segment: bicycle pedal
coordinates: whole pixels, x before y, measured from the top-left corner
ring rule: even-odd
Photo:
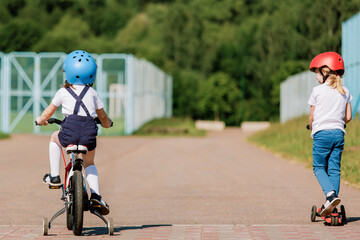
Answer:
[[[97,208],[101,208],[101,205],[92,205],[92,207]]]
[[[49,185],[49,189],[58,189],[62,188],[62,185],[58,186],[53,186]]]

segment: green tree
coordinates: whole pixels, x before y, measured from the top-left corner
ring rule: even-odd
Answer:
[[[69,15],[65,15],[52,31],[47,32],[45,36],[34,46],[33,50],[38,52],[43,51],[51,51],[49,52],[59,51],[70,52],[77,49],[85,49],[92,53],[95,46],[91,45],[90,42],[93,36],[87,23],[79,18],[75,18]]]
[[[9,12],[8,12],[7,8],[2,5],[0,5],[0,25],[1,23],[0,27],[3,24],[8,22],[9,20],[10,22],[11,16]]]
[[[201,84],[204,80],[204,76],[195,71],[187,70],[178,70],[173,73],[173,105],[174,109],[173,112],[175,116],[183,116],[195,118],[201,118],[201,113],[199,108],[200,102],[200,88]]]
[[[92,32],[97,36],[104,36],[110,38],[114,37],[120,29],[122,29],[127,23],[129,19],[133,17],[136,13],[136,8],[132,7],[129,3],[123,4],[117,3],[116,1],[110,0],[105,1],[101,0],[91,0],[90,3],[91,3],[84,14],[84,18],[88,23],[90,27]]]
[[[29,51],[32,47],[35,44],[41,39],[43,32],[41,28],[35,23],[19,19],[14,19],[4,25],[0,30],[0,51],[6,52],[17,51]]]
[[[145,58],[163,68],[167,68],[165,63],[167,60],[164,55],[164,33],[163,28],[164,16],[167,11],[167,7],[162,5],[149,5],[149,6],[144,13],[134,16],[123,29],[119,31],[115,40],[114,41],[114,48],[116,52],[124,52],[133,54],[141,58]]]
[[[16,16],[21,9],[26,5],[26,1],[24,0],[2,0],[2,3],[0,4],[4,5],[11,14],[11,15]]]
[[[209,77],[209,79],[201,85],[201,96],[200,107],[201,111],[207,113],[211,112],[213,116],[214,120],[218,120],[223,119],[224,115],[230,113],[238,115],[238,121],[240,118],[239,113],[240,91],[235,82],[227,73],[217,72]]]

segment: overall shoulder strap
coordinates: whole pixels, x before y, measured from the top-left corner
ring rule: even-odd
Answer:
[[[76,94],[70,87],[65,89],[76,99],[76,103],[75,105],[73,114],[76,114],[77,116],[80,106],[83,108],[87,115],[88,116],[90,116],[89,112],[85,105],[82,101],[82,100],[89,88],[90,87],[86,85],[82,91],[79,96],[77,95]]]

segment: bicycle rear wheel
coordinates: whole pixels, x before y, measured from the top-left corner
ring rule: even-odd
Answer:
[[[83,180],[82,173],[79,171],[74,171],[72,178],[73,196],[72,215],[73,219],[72,223],[72,227],[74,235],[81,235],[83,227]]]

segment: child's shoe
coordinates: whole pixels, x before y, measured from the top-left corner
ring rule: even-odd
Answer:
[[[326,202],[324,206],[324,209],[321,211],[320,216],[323,217],[329,216],[333,211],[336,206],[341,202],[341,199],[337,196],[335,192],[331,194],[331,195],[326,198]]]
[[[52,177],[51,174],[45,174],[43,178],[43,182],[46,184],[48,184],[52,187],[59,187],[63,184],[61,184],[61,180],[59,175],[57,176]]]
[[[109,212],[109,207],[107,203],[102,200],[101,196],[95,193],[92,193],[91,196],[90,200],[91,204],[91,205],[95,206],[93,205],[100,205],[101,211],[101,215],[105,215],[109,214],[110,210]]]

